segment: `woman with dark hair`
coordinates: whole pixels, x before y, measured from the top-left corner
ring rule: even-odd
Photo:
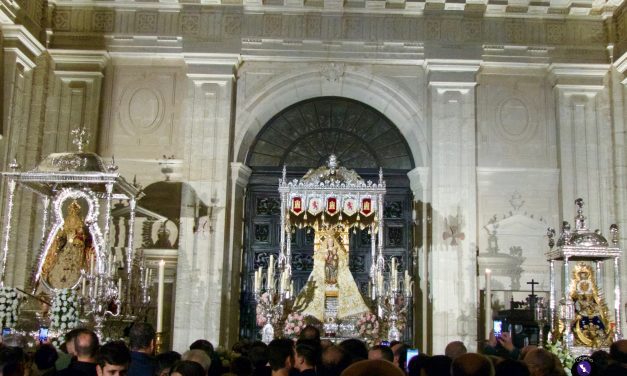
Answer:
[[[203,368],[199,363],[192,361],[184,361],[186,360],[178,362],[172,367],[169,376],[206,376],[206,373]]]

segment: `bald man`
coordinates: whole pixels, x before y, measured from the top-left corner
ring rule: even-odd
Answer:
[[[74,350],[77,358],[65,369],[59,372],[57,376],[97,376],[96,365],[96,355],[99,348],[99,339],[93,331],[86,329],[81,329],[74,338],[73,343]]]
[[[451,369],[451,376],[494,376],[495,372],[492,363],[486,356],[475,353],[467,353],[459,356],[452,362]]]
[[[448,344],[445,349],[445,355],[448,356],[451,360],[455,360],[459,356],[467,353],[467,349],[462,341],[453,341]]]

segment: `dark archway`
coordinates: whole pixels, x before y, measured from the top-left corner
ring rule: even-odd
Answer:
[[[386,259],[393,257],[399,258],[403,267],[414,262],[412,258],[412,199],[407,172],[414,167],[413,160],[409,147],[397,127],[383,115],[371,107],[350,99],[335,97],[320,97],[297,103],[278,113],[263,127],[248,153],[246,162],[253,170],[247,190],[246,203],[243,272],[240,319],[240,336],[247,338],[257,338],[258,332],[255,322],[255,302],[251,292],[254,270],[260,266],[265,268],[271,254],[278,255],[280,227],[280,202],[277,187],[283,165],[287,166],[288,178],[301,178],[307,170],[324,164],[330,154],[336,154],[342,166],[354,169],[366,180],[378,180],[378,168],[382,166],[387,186],[384,215],[384,236]],[[295,232],[292,239],[294,285],[297,290],[303,286],[313,267],[313,234],[302,228]],[[368,283],[370,237],[364,232],[357,231],[350,236],[350,269],[362,293],[367,293]],[[410,335],[412,322],[404,334]]]

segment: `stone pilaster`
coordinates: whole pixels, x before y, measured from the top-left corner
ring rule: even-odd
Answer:
[[[578,197],[583,198],[585,203],[584,211],[590,225],[600,229],[607,234],[609,226],[614,220],[612,169],[612,131],[607,82],[609,66],[590,66],[555,64],[549,69],[553,79],[556,108],[556,118],[558,157],[560,172],[560,189],[561,193],[560,208],[561,218],[572,224],[576,213],[574,202]]]
[[[173,347],[178,351],[186,349],[191,342],[199,338],[205,338],[216,344],[225,344],[229,320],[226,315],[230,310],[230,292],[231,278],[228,272],[232,266],[230,247],[232,228],[230,213],[233,205],[229,175],[232,138],[232,108],[234,92],[234,68],[237,64],[237,58],[233,56],[210,57],[198,56],[186,56],[188,84],[187,91],[187,101],[182,123],[186,125],[184,137],[184,159],[187,170],[183,172],[187,187],[184,191],[182,203],[180,248],[177,273]],[[207,231],[194,231],[194,223],[198,221],[198,213],[193,209],[200,205],[207,206]]]
[[[429,118],[432,141],[431,171],[432,247],[429,256],[429,281],[431,285],[429,298],[433,317],[432,333],[434,353],[441,353],[449,341],[460,340],[471,348],[475,347],[477,334],[476,323],[477,294],[476,283],[476,254],[477,240],[476,217],[476,150],[475,76],[479,66],[474,64],[444,61],[427,63],[429,86]]]

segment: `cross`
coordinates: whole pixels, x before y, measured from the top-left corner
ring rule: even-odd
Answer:
[[[71,131],[71,133],[74,137],[72,142],[76,147],[77,145],[78,152],[82,152],[84,147],[88,145],[89,143],[89,139],[88,141],[89,135],[88,133],[83,126],[82,128],[77,128]]]
[[[530,297],[531,297],[529,304],[530,302],[531,309],[534,309],[536,301],[535,289],[535,285],[536,285],[540,284],[537,282],[532,278],[533,279],[529,282],[526,283],[530,285],[531,285],[531,293]]]

